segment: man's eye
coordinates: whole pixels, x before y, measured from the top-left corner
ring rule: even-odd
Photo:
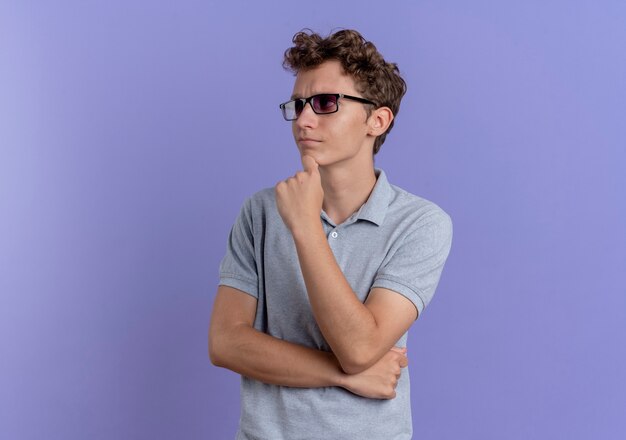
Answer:
[[[320,97],[319,101],[319,105],[321,109],[329,109],[333,107],[334,107],[334,99],[331,97]]]

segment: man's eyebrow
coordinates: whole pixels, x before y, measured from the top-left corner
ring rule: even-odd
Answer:
[[[292,94],[290,98],[290,100],[303,99],[300,95],[296,94]],[[322,94],[326,94],[328,92],[317,92],[315,93],[314,93],[310,96],[314,96]]]

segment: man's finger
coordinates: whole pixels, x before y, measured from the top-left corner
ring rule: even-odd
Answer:
[[[407,367],[409,362],[407,357],[403,357],[405,358],[401,359],[400,364],[399,362],[400,367],[404,368]]]
[[[302,163],[304,170],[305,171],[310,173],[318,169],[318,164],[312,156],[306,155],[302,157]]]

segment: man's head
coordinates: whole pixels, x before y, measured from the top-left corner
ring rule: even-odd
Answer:
[[[386,62],[373,43],[366,41],[356,30],[341,30],[325,38],[315,33],[305,31],[297,33],[293,38],[294,46],[286,50],[284,56],[283,66],[296,74],[300,72],[316,68],[328,61],[339,61],[344,73],[351,77],[360,96],[374,103],[374,105],[366,104],[368,118],[375,108],[388,107],[394,116],[398,113],[401,100],[406,92],[406,82],[399,76],[399,71],[396,64]],[[385,139],[386,135],[393,126],[393,116],[389,125],[385,132],[378,136],[374,141],[373,154],[378,152]]]

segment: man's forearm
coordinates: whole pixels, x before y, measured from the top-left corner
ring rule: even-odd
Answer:
[[[338,361],[332,353],[312,349],[275,338],[248,326],[234,329],[237,336],[234,336],[228,344],[226,338],[221,342],[214,339],[210,350],[212,360],[215,365],[229,369],[242,375],[265,383],[282,386],[304,388],[315,388],[331,386],[341,387],[359,396],[376,399],[393,399],[396,395],[395,390],[401,371],[408,363],[405,349],[394,348],[386,353],[379,361],[369,368],[358,374],[347,374],[342,371]]]
[[[243,324],[229,330],[228,334],[220,335],[212,339],[211,358],[215,365],[229,369],[242,375],[265,383],[284,386],[313,388],[331,386],[345,386],[345,376],[335,356],[331,353],[317,350],[275,338]]]
[[[319,327],[345,371],[352,372],[362,370],[365,364],[371,364],[377,360],[372,358],[372,351],[376,348],[381,357],[388,349],[378,348],[377,324],[371,312],[356,296],[341,270],[337,264],[321,225],[299,231],[292,231],[302,272],[313,312]]]
[[[256,330],[253,325],[257,302],[252,296],[228,286],[219,286],[213,309],[209,333],[209,353],[211,360],[215,365],[226,368],[253,379],[266,383],[280,386],[314,388],[332,386],[342,387],[360,396],[371,398],[389,399],[395,397],[395,387],[401,370],[408,362],[405,351],[397,348],[392,349],[370,368],[358,374],[349,375],[343,372],[334,354],[288,342]]]

